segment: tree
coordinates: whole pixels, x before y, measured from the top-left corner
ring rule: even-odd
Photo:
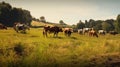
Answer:
[[[67,24],[63,22],[65,21],[61,20],[60,19],[59,24],[64,25],[65,25]]]
[[[98,20],[96,21],[95,22],[95,26],[92,27],[97,31],[102,29],[102,22],[104,21]]]
[[[5,25],[8,26],[13,26],[14,22],[20,22],[30,25],[32,20],[32,17],[29,11],[27,10],[25,10],[21,8],[13,8],[10,4],[3,2],[1,3],[0,4],[0,22]]]
[[[60,19],[59,23],[63,28],[67,27],[67,24],[63,22],[65,21],[61,20]]]
[[[46,23],[46,20],[44,16],[41,16],[40,19],[40,21]]]
[[[3,2],[1,2],[0,5],[0,22],[5,25],[7,26],[9,25],[7,24],[11,24],[10,20],[11,21],[10,17],[11,19],[11,14],[12,6],[10,4]]]
[[[111,25],[107,22],[103,22],[102,25],[103,30],[107,31],[108,33],[110,30]]]
[[[96,25],[95,22],[95,20],[91,19],[89,21],[89,27],[92,28]]]
[[[120,15],[118,15],[115,23],[115,29],[119,34],[120,32]]]
[[[11,10],[12,16],[12,21],[15,22],[20,22],[25,24],[30,25],[32,20],[32,17],[29,11],[27,10],[25,10],[21,8],[13,8],[12,12]]]
[[[112,19],[109,19],[104,21],[110,24],[109,30],[111,31],[115,29],[114,22],[116,22]]]
[[[85,27],[88,28],[89,28],[89,23],[86,19],[85,21]]]
[[[79,29],[83,29],[85,26],[85,24],[80,20],[78,24],[77,22],[76,28]]]
[[[75,23],[74,25],[73,23],[72,28],[75,29],[76,27]]]

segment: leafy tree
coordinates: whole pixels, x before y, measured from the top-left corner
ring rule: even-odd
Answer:
[[[60,19],[59,24],[64,25],[65,25],[67,24],[63,22],[65,21],[61,20]]]
[[[40,19],[40,21],[46,23],[46,20],[44,16],[41,16]]]
[[[119,34],[120,32],[120,15],[118,15],[115,23],[115,29]]]
[[[0,4],[0,22],[5,25],[8,26],[13,26],[14,22],[20,22],[30,25],[32,20],[32,17],[29,11],[27,10],[26,10],[19,8],[12,8],[12,6],[10,4],[3,2],[1,3]]]
[[[92,27],[97,31],[102,29],[102,22],[104,21],[99,20],[95,21],[95,23],[96,25]]]
[[[89,28],[89,23],[86,19],[85,21],[85,27],[88,28]]]
[[[112,19],[107,19],[109,20],[104,21],[110,24],[109,30],[111,31],[115,29],[114,22],[116,22]]]
[[[11,21],[10,17],[11,19],[11,12],[12,8],[10,4],[3,2],[1,2],[0,5],[0,22],[5,25],[10,24],[11,24],[10,20]]]
[[[96,25],[95,20],[91,19],[89,21],[89,27],[92,28]]]
[[[76,29],[76,25],[74,23],[72,26],[73,29]]]
[[[85,26],[85,24],[80,20],[78,24],[77,22],[76,28],[79,29],[83,29]]]
[[[108,33],[110,30],[111,25],[107,22],[103,22],[102,25],[103,30],[107,31]]]
[[[29,11],[27,10],[26,10],[19,8],[13,8],[12,12],[11,10],[12,16],[12,18],[11,18],[13,22],[19,22],[24,23],[28,25],[30,25],[32,20],[32,17]]]
[[[63,20],[60,20],[59,23],[63,28],[68,27],[66,23],[65,24]]]

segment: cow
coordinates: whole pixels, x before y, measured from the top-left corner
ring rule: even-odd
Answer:
[[[14,23],[14,26],[13,27],[16,32],[19,33],[20,30],[22,33],[26,33],[26,29],[30,30],[30,27],[28,25],[21,23],[17,22],[19,23]]]
[[[93,30],[91,30],[87,33],[89,33],[89,36],[93,36],[94,38],[94,36],[98,37],[98,35],[96,31],[92,29]]]
[[[105,35],[106,33],[106,31],[102,30],[98,30],[98,33],[101,35]]]
[[[73,30],[72,28],[64,28],[64,32],[65,36],[69,36],[68,37],[72,35],[70,34],[74,31]]]
[[[109,31],[109,34],[115,35],[119,33],[115,31]]]
[[[61,32],[63,32],[62,28],[61,28],[57,26],[47,26],[45,25],[43,29],[43,35],[47,37],[47,33],[50,33],[48,34],[53,33],[55,34],[52,36],[57,37],[58,37],[58,33]]]
[[[92,29],[90,28],[83,28],[83,33],[84,35],[90,31]]]
[[[7,26],[6,26],[2,24],[0,24],[0,29],[6,29],[7,31]]]
[[[78,34],[83,34],[83,29],[78,29]]]

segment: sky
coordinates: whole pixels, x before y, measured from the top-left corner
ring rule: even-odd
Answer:
[[[76,24],[80,21],[80,20],[84,22],[86,20],[92,19],[97,20],[115,19],[116,19],[117,15],[120,14],[120,0],[0,0],[0,2],[5,1],[5,2],[10,4],[14,7],[25,9],[30,11],[31,15],[36,18],[41,18],[39,17],[44,16],[46,20],[47,21],[55,23],[59,23],[60,20],[62,20],[67,24],[71,24],[69,25]]]

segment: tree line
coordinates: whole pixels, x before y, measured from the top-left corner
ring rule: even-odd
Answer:
[[[28,25],[30,25],[32,20],[38,21],[46,23],[50,23],[48,22],[47,22],[44,16],[41,16],[40,19],[32,18],[31,13],[30,15],[30,11],[20,8],[12,7],[9,3],[5,3],[4,1],[2,2],[0,2],[0,23],[1,23],[7,26],[13,26],[14,22],[20,22],[24,23]],[[120,32],[120,13],[115,20],[113,19],[102,20],[98,20],[90,19],[89,21],[85,20],[85,22],[83,22],[80,20],[76,25],[72,25],[73,28],[80,29],[85,28],[83,27],[89,28],[93,28],[97,31],[102,29],[103,30],[108,31],[106,32],[112,31],[113,31],[113,30],[118,32],[119,34]],[[65,24],[63,20],[60,20],[59,23],[61,25],[64,27],[67,26],[66,22]]]
[[[32,15],[31,17],[30,11],[20,8],[12,7],[9,3],[1,2],[0,3],[0,23],[1,23],[7,26],[14,26],[12,25],[16,22],[26,23],[24,24],[30,25],[32,20]]]
[[[116,19],[117,20],[112,19],[102,20],[96,20],[96,21],[92,19],[88,20],[90,21],[85,20],[85,22],[82,22],[81,20],[75,25],[73,25],[73,27],[78,29],[89,28],[93,28],[97,31],[100,30],[104,30],[108,32],[111,31],[115,31],[119,33],[120,33],[120,15],[118,15]]]

